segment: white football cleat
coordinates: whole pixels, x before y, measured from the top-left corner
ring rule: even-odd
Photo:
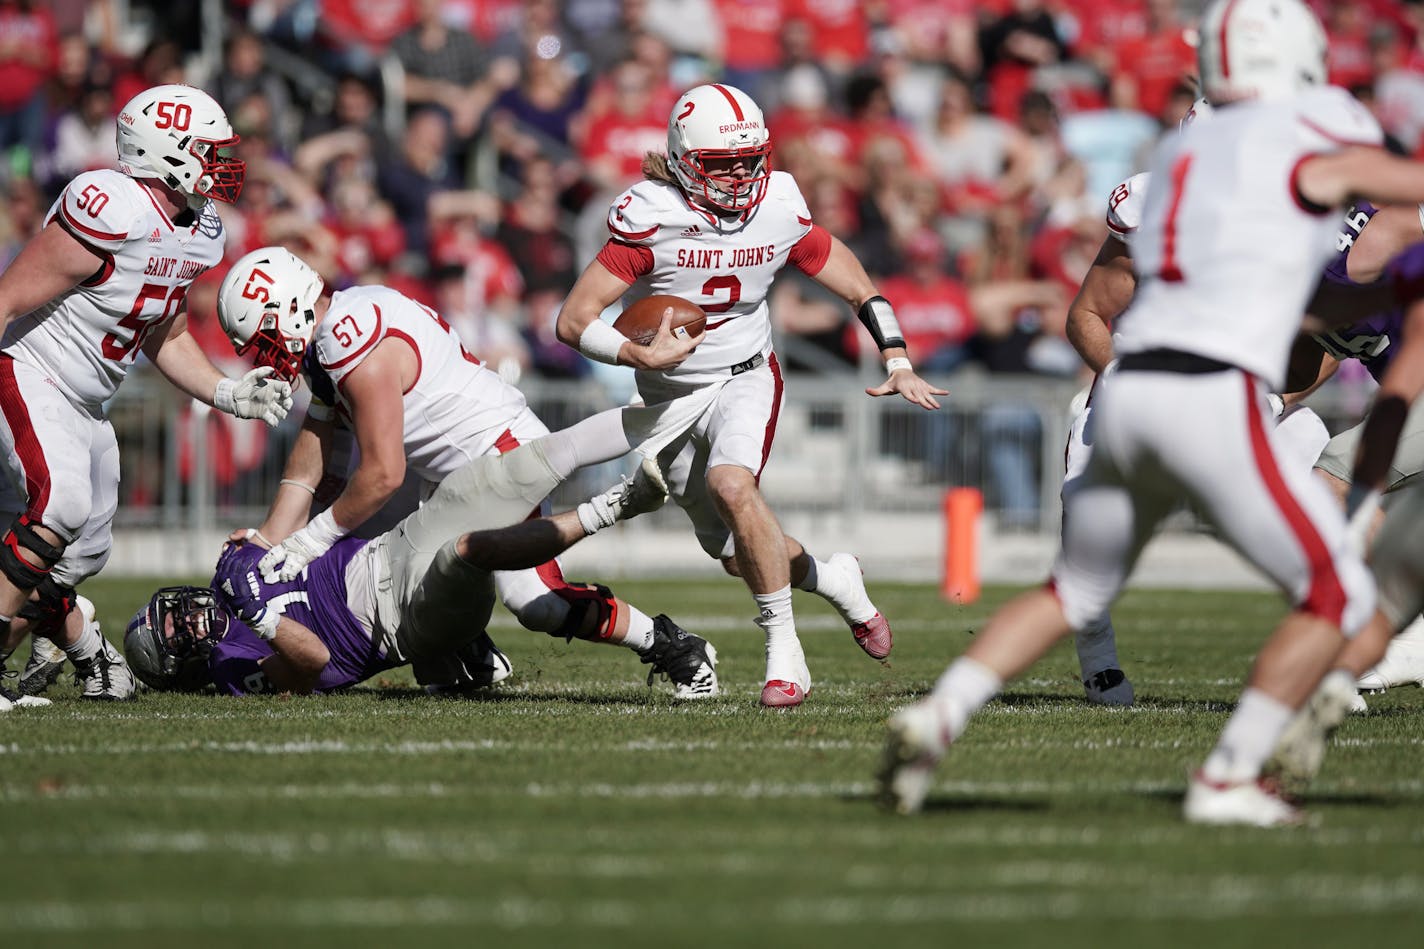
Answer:
[[[1424,687],[1424,636],[1414,623],[1391,641],[1384,656],[1376,666],[1359,677],[1356,684],[1360,691],[1382,691],[1399,686],[1414,685]]]
[[[1329,740],[1359,697],[1347,672],[1337,671],[1327,674],[1310,698],[1294,715],[1283,732],[1273,753],[1263,769],[1265,773],[1277,778],[1293,791],[1299,791],[1319,773]]]
[[[881,806],[905,815],[919,812],[932,785],[935,769],[954,738],[932,700],[927,699],[900,709],[889,720],[881,767],[877,777],[878,784],[877,799]]]
[[[850,628],[855,641],[866,654],[879,661],[887,660],[893,645],[892,633],[887,620],[875,607],[865,588],[863,574],[858,558],[846,551],[832,554],[825,566],[836,575],[826,580],[825,586],[837,594],[833,597],[826,597]]]
[[[1234,783],[1221,783],[1208,781],[1199,770],[1191,778],[1184,802],[1184,818],[1191,823],[1214,825],[1244,825],[1260,827],[1292,826],[1304,823],[1304,814],[1285,800],[1273,786],[1262,780]]]

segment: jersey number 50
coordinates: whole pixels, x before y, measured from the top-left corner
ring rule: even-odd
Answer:
[[[136,351],[156,328],[177,314],[184,303],[187,286],[170,287],[154,284],[143,284],[129,313],[118,321],[118,326],[128,331],[127,338],[121,336],[116,332],[107,333],[102,342],[102,350],[105,357],[116,362],[132,361]],[[161,316],[156,319],[144,319],[144,309],[151,300],[161,305]]]

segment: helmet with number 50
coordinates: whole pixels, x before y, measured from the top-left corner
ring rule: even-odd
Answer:
[[[116,140],[120,169],[132,177],[155,177],[186,196],[189,207],[197,211],[211,198],[228,203],[236,202],[245,178],[245,162],[223,153],[239,141],[223,109],[210,95],[195,87],[180,83],[151,87],[132,98],[118,113]]]
[[[724,84],[705,84],[689,90],[680,97],[669,116],[667,148],[670,168],[686,194],[706,205],[725,212],[741,212],[756,206],[764,198],[770,176],[770,138],[761,109],[744,91]]]
[[[253,351],[255,365],[272,367],[274,377],[291,382],[299,374],[303,357],[315,327],[315,306],[321,297],[324,284],[317,272],[285,248],[273,246],[252,251],[237,261],[224,277],[218,292],[218,312],[220,325],[240,356]]]
[[[1267,99],[1282,98],[1325,83],[1327,36],[1313,12],[1300,0],[1214,0],[1201,19],[1198,55],[1203,93],[1215,105],[1250,98]]]

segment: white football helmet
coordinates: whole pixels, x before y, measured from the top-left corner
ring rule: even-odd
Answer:
[[[1216,105],[1247,98],[1280,98],[1326,82],[1327,36],[1313,12],[1300,0],[1215,0],[1202,17],[1198,55],[1203,90],[1207,99]]]
[[[253,350],[255,365],[273,367],[275,378],[290,382],[296,378],[315,327],[314,307],[322,295],[324,283],[316,271],[285,248],[272,246],[250,252],[235,263],[225,276],[218,291],[218,314],[220,324],[239,356]]]
[[[1184,129],[1189,125],[1199,120],[1208,118],[1213,113],[1213,108],[1210,102],[1205,98],[1198,98],[1183,116],[1179,123],[1179,130]]]
[[[246,163],[221,152],[239,142],[223,109],[210,95],[195,87],[179,83],[148,88],[129,101],[119,112],[116,138],[120,169],[131,177],[154,177],[186,195],[191,209],[198,210],[211,198],[233,204],[242,189]]]
[[[764,198],[770,174],[770,137],[761,108],[742,90],[723,84],[706,84],[690,89],[679,98],[670,115],[668,127],[668,154],[670,167],[686,194],[711,207],[728,212],[741,212],[757,205]],[[736,159],[742,159],[746,174],[741,178],[729,172]]]

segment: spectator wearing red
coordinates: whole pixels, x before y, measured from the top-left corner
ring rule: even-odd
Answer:
[[[33,157],[43,146],[45,114],[45,99],[41,93],[45,85],[57,72],[58,40],[53,20],[45,5],[28,0],[0,0],[0,150],[18,146],[26,148]]]
[[[416,22],[413,0],[320,0],[319,30],[330,51],[334,66],[339,70],[371,71],[396,37]]]
[[[720,58],[723,64],[723,81],[742,89],[759,102],[768,101],[767,87],[781,64],[781,27],[786,14],[787,0],[714,0],[721,27]]]
[[[559,186],[554,165],[548,158],[538,157],[524,165],[522,189],[516,198],[508,203],[495,235],[496,242],[508,250],[523,278],[528,303],[528,294],[553,293],[561,299],[579,275],[574,245],[568,234],[560,226]]]
[[[1370,44],[1371,20],[1369,13],[1362,5],[1351,4],[1332,4],[1326,14],[1325,23],[1328,38],[1327,61],[1329,83],[1346,89],[1373,83],[1374,74]]]
[[[978,15],[1001,14],[1007,5],[1007,0],[880,0],[887,26],[892,30],[910,59],[922,63],[941,62],[969,76],[979,72],[979,56],[976,39],[976,26]]]
[[[595,186],[607,191],[620,191],[640,179],[643,159],[648,152],[664,150],[667,138],[666,112],[654,107],[652,76],[645,65],[635,60],[626,60],[615,67],[612,76],[612,108],[603,113],[589,116],[584,128],[584,136],[580,151],[585,163],[585,172]]]
[[[1179,19],[1176,0],[1146,0],[1147,34],[1141,38],[1121,45],[1117,69],[1113,78],[1112,101],[1117,108],[1141,111],[1159,120],[1163,117],[1175,88],[1196,72],[1195,50],[1187,42],[1185,29]]]
[[[962,283],[944,273],[945,246],[933,231],[922,229],[910,236],[903,249],[908,268],[904,274],[882,278],[877,282],[882,295],[893,302],[907,348],[917,367],[926,372],[945,372],[956,368],[970,357],[969,343],[978,330],[968,290]],[[854,356],[871,343],[868,333],[858,323],[848,323],[846,329],[845,348]]]
[[[829,109],[829,96],[825,78],[817,68],[803,63],[787,72],[782,81],[780,98],[784,106],[767,119],[773,145],[776,164],[791,172],[799,181],[827,175],[842,186],[859,187],[860,170],[856,163],[857,136],[850,123]]]
[[[1062,14],[1070,18],[1077,33],[1071,43],[1074,55],[1089,62],[1104,74],[1111,75],[1118,66],[1120,49],[1128,43],[1137,41],[1149,34],[1146,4],[1141,0],[1072,0],[1063,4]]]
[[[1026,135],[1017,127],[976,109],[970,84],[962,74],[950,70],[941,85],[939,107],[933,125],[923,139],[923,148],[930,166],[943,190],[946,209],[952,213],[977,217],[986,215],[995,204],[1022,199],[1032,185],[1036,154]]]
[[[865,63],[870,51],[868,38],[870,30],[861,0],[787,0],[787,16],[806,21],[811,28],[812,45],[818,60],[835,74],[846,75]]]
[[[1068,57],[1067,46],[1043,0],[1014,0],[1013,9],[981,28],[979,35],[980,53],[985,77],[989,87],[988,103],[991,113],[1012,122],[1023,95],[1031,86],[1035,70],[1040,67],[1056,65]]]
[[[369,269],[389,267],[405,249],[405,235],[389,204],[381,200],[368,180],[353,176],[339,181],[332,190],[331,213],[325,225],[337,241],[337,263],[341,271],[340,284],[355,284]]]
[[[852,153],[857,163],[864,164],[868,152],[882,141],[893,141],[902,151],[906,166],[916,171],[925,171],[928,167],[917,141],[908,125],[895,114],[888,89],[881,77],[870,75],[860,75],[851,79],[847,85],[845,96],[850,112],[849,128],[852,140]]]
[[[120,105],[129,101],[140,92],[155,86],[186,82],[182,64],[184,51],[178,43],[161,35],[146,46],[134,67],[118,76],[115,83],[113,101]]]

